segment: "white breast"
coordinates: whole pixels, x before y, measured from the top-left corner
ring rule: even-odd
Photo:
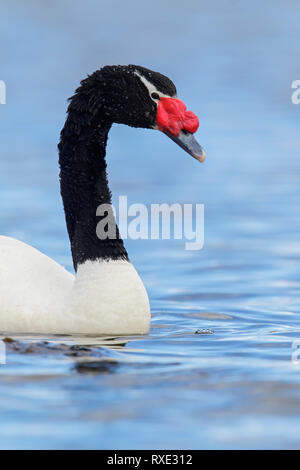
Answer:
[[[109,260],[111,261],[88,261],[78,267],[76,278],[72,290],[70,307],[73,314],[79,319],[81,318],[88,319],[88,329],[93,332],[96,331],[106,333],[120,333],[125,334],[136,333],[140,334],[148,332],[150,323],[150,310],[148,297],[144,286],[133,265],[126,261],[116,260],[118,261]],[[80,328],[81,331],[87,326],[83,324]]]

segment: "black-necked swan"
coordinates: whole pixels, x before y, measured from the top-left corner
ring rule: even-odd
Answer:
[[[99,204],[111,204],[111,194],[108,186],[105,157],[108,134],[113,123],[120,123],[135,127],[157,129],[163,132],[199,161],[204,161],[205,153],[193,136],[199,125],[198,118],[177,98],[175,86],[170,79],[163,75],[140,66],[129,65],[125,66],[105,66],[83,80],[70,101],[66,121],[61,133],[59,153],[61,192],[75,271],[75,277],[54,261],[29,245],[8,237],[0,237],[0,331],[22,333],[69,334],[146,334],[150,325],[150,310],[148,297],[144,285],[129,259],[121,238],[100,240],[95,232],[100,218],[95,216]]]

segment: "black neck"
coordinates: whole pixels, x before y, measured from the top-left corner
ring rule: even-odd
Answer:
[[[99,204],[111,204],[111,194],[108,186],[105,156],[108,133],[112,124],[105,116],[105,112],[98,107],[97,114],[91,109],[90,100],[91,96],[79,94],[73,97],[68,110],[68,117],[61,134],[61,140],[59,146],[59,153],[61,192],[65,212],[67,227],[71,245],[74,268],[88,260],[105,259],[116,259],[128,260],[128,256],[122,240],[116,226],[117,234],[116,239],[99,239],[96,232],[96,228],[101,218],[95,215]]]

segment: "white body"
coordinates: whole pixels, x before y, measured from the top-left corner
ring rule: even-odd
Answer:
[[[143,284],[133,265],[126,261],[88,261],[78,266],[77,273],[75,277],[57,263],[34,248],[14,239],[0,236],[0,332],[62,334],[143,334],[148,332],[150,324],[150,310],[148,297]]]

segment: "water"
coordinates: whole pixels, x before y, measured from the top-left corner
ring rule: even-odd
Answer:
[[[0,233],[18,238],[37,247],[71,270],[71,260],[59,194],[56,146],[66,107],[65,100],[84,76],[105,63],[138,63],[168,74],[176,83],[180,96],[201,117],[198,139],[208,153],[207,161],[201,166],[161,134],[114,125],[110,135],[108,154],[110,179],[115,201],[119,195],[127,195],[129,203],[205,203],[205,247],[199,252],[185,252],[184,241],[127,241],[126,245],[132,260],[143,278],[151,300],[152,328],[149,336],[120,338],[68,337],[22,337],[10,334],[17,342],[7,345],[7,365],[0,365],[0,448],[299,448],[300,400],[299,396],[300,372],[294,341],[300,340],[300,247],[299,186],[300,148],[298,135],[300,106],[291,104],[291,82],[300,78],[297,57],[299,5],[291,0],[267,7],[258,2],[192,2],[183,10],[181,2],[141,4],[132,1],[132,11],[112,1],[104,10],[98,2],[88,0],[83,6],[69,1],[53,2],[51,10],[33,0],[26,2],[26,10],[13,0],[2,7],[0,36],[1,41],[0,76],[7,83],[7,105],[0,107],[1,128],[0,195]]]

